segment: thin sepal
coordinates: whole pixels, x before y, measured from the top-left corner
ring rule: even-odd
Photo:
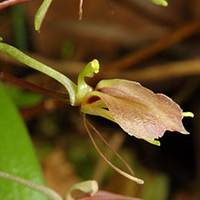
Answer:
[[[88,134],[95,148],[106,163],[112,168],[120,174],[125,177],[133,181],[134,181],[139,184],[143,184],[144,182],[143,180],[129,174],[117,167],[110,162],[103,154],[98,147],[87,125],[87,124],[85,116],[85,114],[83,114],[83,119],[84,127],[85,127]]]
[[[110,144],[106,141],[99,131],[87,120],[87,122],[89,125],[93,130],[105,144],[112,152],[113,150],[113,152],[122,162],[126,167],[132,176],[134,176],[134,172],[133,171],[126,161],[119,155],[117,151],[114,151],[116,150],[112,148]]]

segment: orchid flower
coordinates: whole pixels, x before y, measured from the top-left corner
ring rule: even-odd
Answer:
[[[171,99],[163,94],[156,94],[150,90],[144,87],[137,82],[120,79],[101,80],[94,89],[85,82],[85,77],[93,78],[94,74],[99,72],[99,62],[95,59],[87,64],[85,68],[81,72],[78,77],[78,81],[77,85],[64,75],[41,63],[26,55],[14,47],[0,41],[0,50],[21,62],[52,77],[64,85],[68,92],[70,97],[70,104],[73,106],[79,106],[82,113],[103,117],[116,123],[126,132],[130,135],[154,143],[158,144],[157,139],[163,136],[163,135],[166,130],[179,132],[183,134],[189,134],[185,129],[182,123],[183,116],[188,116],[193,117],[193,114],[189,112],[183,113],[180,107]]]
[[[86,77],[92,78],[94,74],[99,72],[99,62],[95,59],[87,64],[85,68],[80,73],[78,77],[77,85],[70,80],[69,78],[57,71],[33,59],[14,47],[0,41],[0,50],[21,62],[43,73],[44,73],[58,81],[63,85],[64,85],[69,94],[69,101],[72,106],[79,106],[81,112],[85,114],[100,116],[118,124],[122,129],[130,135],[157,145],[160,145],[158,138],[162,137],[166,130],[179,132],[183,134],[189,134],[185,129],[182,123],[183,116],[188,116],[193,117],[193,114],[189,112],[183,113],[180,107],[170,98],[162,94],[155,94],[150,90],[142,86],[137,82],[120,79],[101,80],[94,89],[84,81]],[[84,124],[95,147],[110,166],[124,176],[142,185],[143,180],[137,178],[122,171],[111,163],[101,154],[92,138],[89,130],[87,127],[87,123],[84,119]],[[116,155],[122,160],[120,156]]]
[[[89,114],[96,115],[106,118],[116,123],[126,132],[130,135],[142,139],[146,140],[155,144],[159,144],[156,139],[161,138],[166,130],[179,132],[183,134],[189,134],[183,126],[182,121],[184,114],[181,109],[173,100],[166,96],[162,94],[155,94],[150,90],[142,86],[137,82],[119,79],[113,79],[111,80],[101,80],[93,91],[86,94],[80,104],[80,108],[82,112]]]

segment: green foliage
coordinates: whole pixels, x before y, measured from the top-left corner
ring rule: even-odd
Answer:
[[[156,4],[164,6],[168,6],[168,2],[165,0],[147,0],[150,1]]]
[[[150,172],[149,173],[145,173],[144,177],[145,176],[146,176],[145,179],[147,180],[149,180],[145,182],[145,183],[141,197],[144,199],[162,200],[166,200],[168,196],[167,194],[169,194],[169,179],[165,174],[157,172],[156,173]]]
[[[34,106],[38,104],[42,101],[42,96],[38,94],[28,91],[24,91],[20,89],[17,87],[6,87],[6,90],[8,94],[11,98],[16,106],[22,108],[24,108]]]
[[[7,94],[1,83],[0,84],[0,111],[1,115],[0,120],[0,159],[0,170],[38,183],[43,184],[43,180],[40,168],[29,137],[27,131],[21,118],[14,105]],[[0,199],[3,200],[36,200],[47,200],[47,198],[39,193],[29,189],[28,188],[18,184],[11,181],[0,178]]]
[[[75,139],[71,141],[75,141],[70,143],[70,147],[67,154],[68,160],[72,163],[75,168],[76,172],[77,175],[83,179],[89,179],[93,178],[90,176],[93,174],[94,170],[94,169],[99,158],[97,151],[94,151],[94,148],[90,141],[81,138],[81,140],[72,138]],[[98,145],[100,144],[99,142]]]
[[[52,1],[53,0],[44,0],[37,12],[35,16],[35,30],[38,31],[39,31],[41,26],[42,22],[43,21],[47,11]]]
[[[65,60],[69,60],[72,59],[72,58],[75,53],[75,44],[73,40],[69,38],[67,38],[63,43],[61,50],[61,59]]]
[[[23,5],[17,5],[12,7],[12,22],[14,34],[15,39],[15,43],[17,47],[23,50],[27,50],[28,48],[27,28],[23,10]]]

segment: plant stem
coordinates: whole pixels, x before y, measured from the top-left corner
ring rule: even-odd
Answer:
[[[44,64],[43,64],[36,60],[26,55],[16,48],[10,45],[0,42],[0,50],[1,50],[8,55],[17,60],[20,62],[21,62],[32,68],[37,70],[53,78],[59,82],[63,85],[64,85],[68,92],[70,97],[70,104],[73,106],[77,105],[76,104],[76,99],[77,87],[69,78],[57,71],[51,68]]]
[[[5,179],[13,181],[28,187],[29,188],[42,193],[43,194],[49,197],[53,200],[63,200],[61,196],[59,195],[54,191],[49,188],[45,187],[47,186],[40,185],[36,183],[29,181],[19,177],[6,173],[2,171],[0,171],[0,177],[4,178]]]

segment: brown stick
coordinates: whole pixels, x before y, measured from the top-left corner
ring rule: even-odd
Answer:
[[[22,117],[25,121],[28,121],[38,117],[38,116],[46,111],[51,112],[59,108],[59,107],[63,107],[65,104],[62,102],[58,100],[52,99],[48,99],[44,101],[37,105],[31,107],[25,108],[20,109],[20,113]]]
[[[117,70],[120,70],[129,68],[142,62],[155,55],[165,49],[186,38],[194,34],[198,31],[200,30],[200,23],[199,21],[197,22],[190,22],[183,26],[167,36],[163,39],[154,43],[154,44],[149,45],[147,48],[140,50],[139,51],[135,53],[135,52],[128,56],[106,66],[105,67],[106,71],[106,75],[110,72]],[[103,76],[105,73],[104,71],[104,73]]]
[[[60,99],[65,100],[69,99],[67,94],[62,93],[52,90],[39,86],[36,85],[31,83],[15,77],[11,75],[7,74],[3,72],[0,72],[0,79],[8,81],[13,83],[24,88],[37,92],[41,94],[47,95],[52,97]]]
[[[1,10],[7,7],[19,4],[30,1],[32,0],[6,0],[0,3],[0,10]]]
[[[151,66],[147,68],[134,70],[130,70],[127,72],[125,71],[113,73],[111,77],[114,77],[112,76],[128,79],[137,81],[142,82],[157,82],[161,81],[174,79],[181,78],[189,76],[193,76],[198,75],[200,74],[200,59],[195,59],[193,60],[188,60],[176,62],[169,63],[155,66]]]

